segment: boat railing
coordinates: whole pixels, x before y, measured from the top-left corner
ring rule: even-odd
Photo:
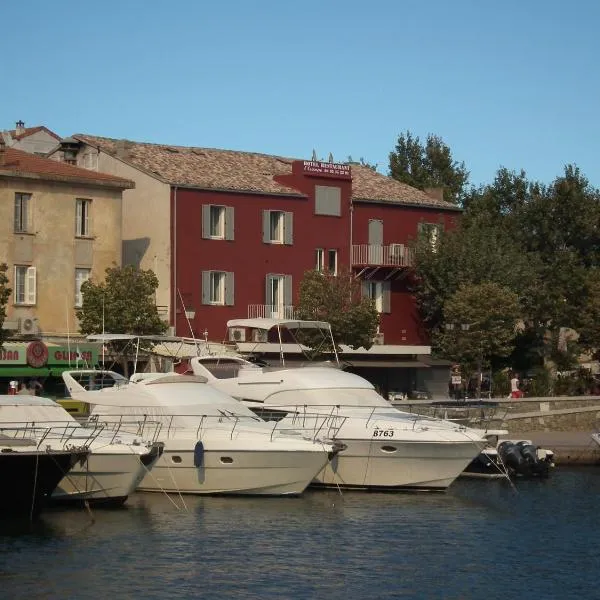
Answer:
[[[327,414],[322,411],[315,411],[313,407],[307,405],[290,407],[289,405],[285,406],[275,406],[269,405],[268,409],[273,409],[273,413],[280,415],[278,419],[274,420],[272,435],[279,433],[289,434],[292,433],[301,433],[313,439],[332,438],[336,436],[348,417],[338,414],[339,405],[333,405]],[[267,415],[261,415],[264,419]]]
[[[74,448],[89,447],[98,437],[105,427],[99,424],[92,428],[86,428],[77,423],[60,421],[22,421],[8,422],[4,421],[0,425],[0,434],[9,436],[15,439],[31,439],[38,448],[43,444],[49,442],[60,444],[64,448]]]
[[[142,420],[136,419],[131,415],[115,415],[105,416],[94,414],[89,417],[85,424],[90,425],[97,424],[103,426],[104,430],[112,435],[112,443],[119,441],[119,436],[124,434],[137,436],[141,438],[146,442],[153,443],[157,441],[163,425],[160,421],[150,418],[146,415],[142,415]]]

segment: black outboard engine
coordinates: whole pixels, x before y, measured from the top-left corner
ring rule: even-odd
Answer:
[[[548,462],[540,460],[537,450],[537,447],[526,441],[521,441],[516,445],[519,447],[520,451],[524,458],[525,468],[523,474],[532,475],[537,475],[548,476],[549,466],[550,466]]]
[[[516,472],[521,472],[525,464],[525,459],[516,443],[508,441],[503,441],[498,446],[497,450],[500,457],[505,465]]]

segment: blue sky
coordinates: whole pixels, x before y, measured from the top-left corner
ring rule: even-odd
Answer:
[[[2,2],[0,129],[12,128],[20,118],[30,125],[44,124],[62,136],[78,132],[152,142],[254,151],[309,159],[314,148],[320,157],[341,160],[363,157],[387,174],[388,156],[401,132],[408,130],[423,139],[431,132],[444,138],[457,160],[465,162],[474,184],[491,182],[498,168],[525,169],[530,178],[548,182],[561,173],[565,163],[576,163],[594,186],[600,187],[599,140],[600,70],[599,1],[581,0],[568,4],[554,0],[453,0],[410,1],[365,0],[287,2],[270,0],[209,2],[205,0],[102,0],[98,2],[30,0],[11,2]]]

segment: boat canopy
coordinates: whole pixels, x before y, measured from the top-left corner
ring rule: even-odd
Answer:
[[[265,330],[269,330],[274,327],[284,327],[290,329],[321,329],[330,330],[330,323],[322,321],[296,320],[292,320],[271,318],[247,318],[245,319],[235,319],[227,321],[227,327],[246,327]]]

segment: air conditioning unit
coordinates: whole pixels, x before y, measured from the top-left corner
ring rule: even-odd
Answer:
[[[246,333],[245,328],[241,327],[234,327],[229,330],[229,340],[236,342],[244,342],[246,338]]]
[[[266,343],[268,340],[268,332],[265,330],[255,329],[252,334],[252,338],[254,342]]]
[[[32,318],[21,318],[19,322],[19,333],[26,335],[34,335],[38,333],[38,328],[37,321]]]
[[[373,339],[373,344],[376,345],[384,345],[384,334],[382,333],[377,333]]]

